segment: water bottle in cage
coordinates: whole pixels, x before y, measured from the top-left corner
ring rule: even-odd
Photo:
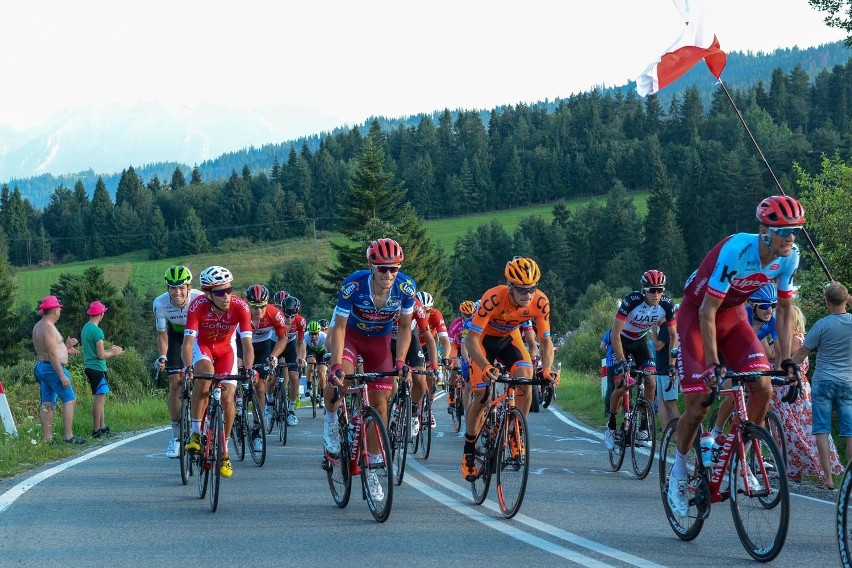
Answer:
[[[351,419],[349,428],[350,448],[350,456],[352,460],[357,459],[357,442],[359,438],[361,418],[360,415],[355,414]]]
[[[239,413],[242,411],[243,399],[243,395],[240,388],[238,386],[235,396],[235,402],[236,412]]]

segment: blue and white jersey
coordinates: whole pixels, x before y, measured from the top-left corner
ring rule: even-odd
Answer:
[[[413,313],[416,290],[416,282],[406,274],[399,272],[389,293],[387,300],[383,306],[376,306],[371,293],[370,284],[372,276],[370,270],[361,270],[353,273],[343,281],[338,293],[338,301],[334,311],[332,321],[337,317],[346,317],[348,326],[352,330],[368,336],[381,336],[391,334],[394,317],[397,311],[404,315]]]
[[[768,336],[775,342],[778,338],[778,334],[776,328],[776,316],[773,310],[773,313],[769,321],[765,322],[761,326],[756,332],[757,338],[761,341]],[[753,324],[754,320],[754,314],[751,306],[746,303],[746,310],[750,324]]]
[[[684,300],[696,305],[700,305],[706,293],[723,301],[718,310],[730,309],[745,303],[751,294],[767,283],[777,280],[778,298],[791,298],[793,291],[793,278],[799,264],[799,248],[795,244],[789,256],[776,258],[763,268],[759,254],[759,236],[755,234],[739,233],[726,238],[719,243],[706,255],[698,269],[688,279],[684,291]]]

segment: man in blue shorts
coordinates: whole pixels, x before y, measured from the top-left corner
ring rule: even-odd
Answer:
[[[63,402],[62,410],[65,442],[75,444],[85,444],[86,440],[73,435],[73,418],[76,396],[71,383],[71,376],[65,367],[69,354],[77,354],[75,347],[78,341],[74,338],[63,339],[55,325],[60,316],[62,305],[56,296],[46,296],[38,308],[43,317],[33,327],[32,337],[37,359],[34,370],[35,380],[40,386],[40,420],[42,425],[44,442],[53,443],[53,429],[54,409],[57,398]]]

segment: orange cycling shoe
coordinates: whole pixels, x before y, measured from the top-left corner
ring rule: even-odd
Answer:
[[[477,470],[475,460],[475,455],[465,453],[462,458],[461,467],[461,471],[462,477],[464,477],[466,481],[473,482],[478,477],[479,473]]]

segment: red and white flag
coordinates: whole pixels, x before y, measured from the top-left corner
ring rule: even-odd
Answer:
[[[657,60],[647,67],[636,80],[636,91],[642,97],[657,92],[675,81],[700,61],[704,60],[713,76],[719,78],[726,64],[726,54],[721,49],[715,34],[705,28],[701,1],[689,1],[675,2],[683,6],[681,13],[686,21],[686,27],[681,35]]]

